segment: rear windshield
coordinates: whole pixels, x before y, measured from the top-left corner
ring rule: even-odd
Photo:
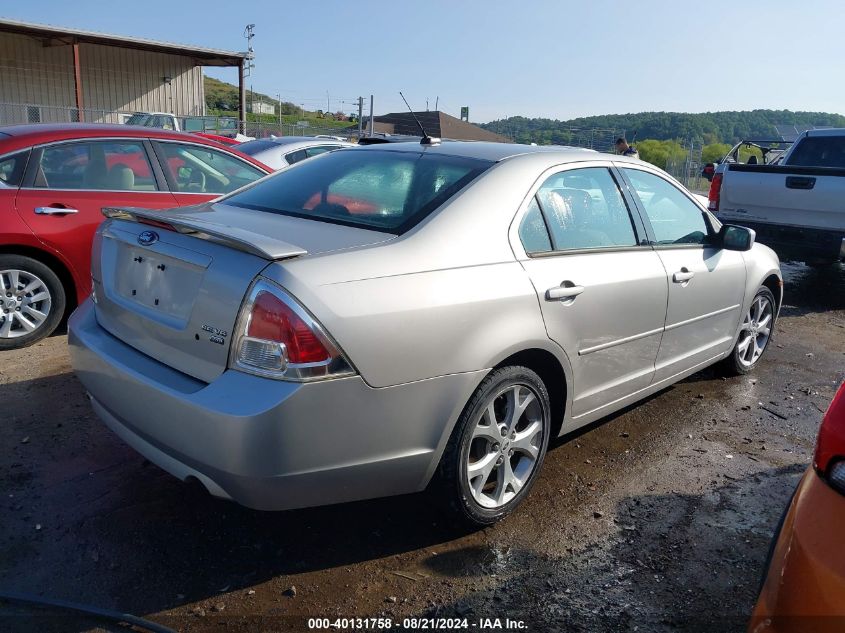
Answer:
[[[803,139],[794,149],[788,160],[788,165],[795,166],[822,167],[830,167],[845,168],[845,136],[808,136]]]
[[[250,141],[247,141],[238,145],[238,150],[249,155],[254,155],[262,151],[279,147],[279,144],[271,140],[258,139]]]
[[[338,223],[395,233],[406,231],[432,212],[494,163],[488,161],[420,152],[402,152],[362,149],[350,149],[328,153],[279,173],[227,198],[228,204],[257,210]]]

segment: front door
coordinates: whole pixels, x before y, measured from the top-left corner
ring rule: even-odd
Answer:
[[[103,217],[101,209],[108,206],[128,206],[150,208],[167,208],[176,206],[175,198],[155,177],[143,139],[114,139],[110,140],[82,140],[52,144],[33,151],[24,186],[18,191],[15,204],[18,214],[38,238],[49,247],[62,252],[71,265],[82,295],[90,291],[90,261],[93,236]]]
[[[652,171],[625,166],[622,169],[650,227],[651,239],[666,271],[669,293],[665,329],[656,364],[655,383],[705,363],[730,349],[739,322],[745,287],[746,268],[742,253],[713,246],[714,231],[706,214],[687,193],[671,182]]]
[[[550,175],[529,202],[521,217],[518,232],[525,254],[517,253],[537,292],[547,332],[566,351],[573,371],[572,418],[576,421],[648,386],[651,381],[666,313],[667,287],[665,271],[658,256],[649,244],[640,245],[645,238],[643,226],[635,210],[628,208],[608,164],[596,163],[595,166],[566,169]]]

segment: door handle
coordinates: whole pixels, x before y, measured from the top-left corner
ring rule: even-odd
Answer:
[[[809,190],[813,189],[817,178],[811,177],[799,177],[791,176],[785,178],[785,184],[786,188],[795,189]]]
[[[685,267],[678,271],[673,274],[673,281],[676,283],[683,283],[687,282],[694,277],[695,273],[690,271]]]
[[[61,215],[74,214],[78,213],[78,210],[74,208],[64,207],[37,207],[34,209],[34,213],[40,215]]]
[[[548,289],[546,293],[546,300],[552,301],[557,300],[573,299],[582,293],[586,289],[582,286],[572,285],[563,285]],[[569,283],[571,284],[571,282],[564,282],[564,284]]]

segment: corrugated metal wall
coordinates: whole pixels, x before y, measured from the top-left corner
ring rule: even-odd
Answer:
[[[121,111],[154,111],[169,112],[179,116],[204,114],[204,94],[202,68],[194,65],[191,57],[90,44],[80,44],[80,61],[83,91],[83,105],[86,110]],[[26,36],[0,32],[0,103],[29,104],[74,108],[76,104],[73,68],[72,46],[64,44],[44,46],[41,40]]]
[[[80,47],[80,63],[82,72],[83,97],[85,109],[129,111],[166,112],[181,116],[203,114],[204,93],[202,79],[202,68],[195,66],[190,58],[173,55],[82,43]]]

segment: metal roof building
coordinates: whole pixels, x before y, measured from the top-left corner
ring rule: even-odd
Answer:
[[[119,114],[137,111],[170,113],[179,116],[204,115],[203,66],[227,66],[239,68],[241,121],[245,112],[244,71],[247,54],[52,26],[0,19],[0,124],[10,123],[79,121],[120,123]]]
[[[500,142],[512,142],[509,138],[484,129],[471,123],[464,121],[440,111],[403,112],[393,113],[374,117],[374,123],[372,132],[417,136],[421,133],[414,117],[418,119],[428,134],[432,136],[457,140],[466,140]],[[369,121],[365,126],[369,129]]]

